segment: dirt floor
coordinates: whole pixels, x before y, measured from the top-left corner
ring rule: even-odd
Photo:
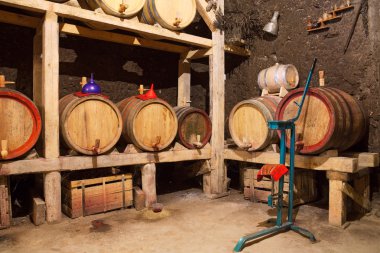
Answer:
[[[74,219],[65,218],[61,223],[47,225],[35,226],[25,219],[17,225],[9,229],[0,231],[0,252],[74,252],[78,253],[139,252],[211,252],[231,252],[239,238],[243,235],[260,230],[268,226],[267,219],[274,217],[275,212],[264,204],[249,202],[243,199],[242,194],[236,191],[232,191],[230,196],[215,200],[207,199],[198,188],[159,196],[159,201],[165,205],[164,210],[156,214],[149,210],[139,212],[134,209],[116,211]],[[359,220],[351,222],[349,226],[344,229],[328,225],[327,220],[328,212],[324,209],[306,205],[299,208],[297,214],[297,224],[314,232],[319,241],[312,245],[308,240],[293,232],[283,233],[246,247],[242,252],[260,252],[264,253],[277,252],[319,252],[328,253],[343,252],[348,253],[353,252],[380,253],[380,195],[377,194],[373,203],[373,211]]]

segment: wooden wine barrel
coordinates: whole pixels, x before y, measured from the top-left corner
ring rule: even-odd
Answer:
[[[363,109],[359,103],[350,95],[340,90],[333,88],[324,88],[320,87],[310,89],[305,100],[304,106],[299,119],[296,123],[296,128],[297,140],[300,144],[298,152],[304,154],[317,154],[330,149],[336,149],[340,151],[346,150],[358,142],[364,135],[366,131],[366,117]],[[280,103],[276,112],[276,119],[283,120],[294,118],[298,110],[296,103],[300,103],[303,92],[303,88],[299,88],[288,93]],[[286,142],[289,148],[289,135]]]
[[[127,143],[132,143],[141,150],[150,151],[159,151],[168,147],[173,141],[176,135],[178,127],[178,123],[176,115],[173,109],[168,103],[161,99],[156,98],[154,99],[144,100],[134,97],[129,97],[119,102],[118,107],[121,113],[124,124],[122,134]]]
[[[290,64],[285,65],[276,63],[275,65],[269,68],[263,70],[259,72],[258,79],[258,84],[261,89],[267,89],[271,93],[275,93],[279,92],[281,87],[283,87],[288,90],[293,89],[297,87],[299,82],[299,77],[298,72],[295,66]]]
[[[97,155],[105,153],[111,150],[118,141],[121,135],[122,127],[122,121],[120,113],[117,107],[109,100],[101,96],[93,95],[83,97],[79,97],[73,94],[70,94],[60,99],[59,103],[60,121],[60,133],[66,145],[71,149],[86,155]]]
[[[36,143],[41,132],[41,119],[40,114],[37,108],[31,100],[21,93],[14,90],[4,88],[0,88],[0,139],[1,143],[0,150],[1,151],[0,160],[7,160],[19,157],[23,155],[31,149]]]
[[[94,10],[100,8],[107,14],[122,18],[127,18],[131,17],[136,16],[138,12],[142,9],[145,3],[145,0],[85,0],[90,8]]]
[[[184,146],[190,149],[201,148],[205,146],[209,141],[211,137],[211,133],[212,129],[211,125],[211,121],[207,113],[202,110],[192,107],[182,107],[174,107],[178,120],[178,125],[177,140]]]
[[[248,148],[251,150],[261,150],[272,144],[277,143],[279,139],[276,132],[268,128],[268,121],[274,120],[276,109],[281,99],[282,98],[271,96],[264,96],[262,97],[245,100],[237,104],[232,110],[229,117],[229,130],[232,138],[237,145],[242,148]]]
[[[146,0],[140,19],[141,22],[153,25],[157,23],[163,27],[172,30],[181,30],[191,24],[195,17],[196,13],[196,0],[178,0],[174,1],[162,0]]]

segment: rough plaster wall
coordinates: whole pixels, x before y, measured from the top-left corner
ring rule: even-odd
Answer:
[[[291,62],[298,68],[300,75],[300,82],[303,86],[314,56],[318,58],[318,65],[311,85],[317,86],[317,70],[325,70],[326,80],[326,86],[337,87],[351,94],[361,101],[370,116],[370,128],[368,142],[361,145],[364,150],[367,146],[370,151],[380,151],[379,106],[379,80],[378,76],[379,66],[378,61],[379,53],[374,51],[378,50],[379,30],[379,22],[376,23],[375,18],[379,21],[379,3],[375,0],[369,0],[369,27],[367,21],[368,11],[364,11],[359,18],[348,52],[343,56],[343,49],[351,27],[359,1],[354,1],[355,11],[345,12],[341,21],[330,24],[330,31],[308,34],[306,30],[307,15],[316,20],[323,12],[331,9],[334,4],[341,4],[338,0],[329,1],[321,0],[304,1],[298,0],[242,0],[236,1],[230,0],[226,6],[226,14],[229,20],[233,19],[246,21],[245,26],[253,28],[249,31],[240,29],[240,36],[248,41],[253,54],[251,58],[232,70],[228,75],[226,86],[226,96],[227,100],[226,109],[227,114],[237,102],[260,94],[257,84],[257,75],[260,70],[272,66],[277,62],[286,64]],[[270,20],[274,10],[280,11],[278,38],[267,37],[256,27],[249,23],[253,14],[257,25],[260,24],[260,29]],[[227,37],[236,36],[236,33],[227,31]],[[238,27],[244,27],[240,23]]]

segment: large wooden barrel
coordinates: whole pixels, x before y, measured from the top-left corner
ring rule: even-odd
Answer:
[[[171,106],[163,100],[158,98],[146,100],[142,100],[136,97],[129,97],[119,102],[118,107],[121,113],[124,124],[122,134],[127,143],[132,143],[141,150],[150,151],[159,151],[168,147],[174,141],[178,127],[178,123],[176,115]]]
[[[267,89],[270,93],[274,93],[279,92],[281,87],[282,87],[288,90],[293,89],[297,87],[299,82],[299,77],[298,72],[295,66],[290,64],[285,65],[276,63],[275,65],[269,68],[263,70],[259,72],[258,79],[258,84],[261,89]]]
[[[172,30],[181,30],[191,24],[195,17],[196,13],[196,0],[178,0],[174,1],[162,0],[146,0],[140,20],[142,22],[153,25],[157,23],[163,27]]]
[[[251,150],[261,150],[272,144],[277,143],[279,139],[276,132],[268,128],[268,121],[274,120],[276,109],[281,99],[281,98],[273,96],[264,96],[262,97],[245,100],[237,104],[232,110],[229,117],[229,130],[232,138],[237,145],[242,148],[248,148]]]
[[[174,107],[178,120],[178,125],[177,140],[184,146],[191,149],[200,148],[204,147],[209,141],[211,137],[211,133],[212,129],[211,125],[211,121],[207,113],[202,110],[192,107],[184,107]]]
[[[79,97],[73,94],[70,94],[60,99],[59,103],[60,121],[60,133],[66,145],[71,149],[86,155],[97,155],[105,153],[111,150],[118,141],[121,135],[122,127],[122,122],[120,113],[117,107],[109,100],[101,96],[93,95],[83,97]]]
[[[94,10],[98,9],[99,7],[107,14],[122,18],[129,18],[137,15],[137,14],[143,7],[145,3],[145,0],[85,0],[90,8]]]
[[[364,136],[367,127],[366,116],[362,107],[352,96],[340,90],[333,88],[310,88],[307,96],[299,119],[296,123],[296,128],[297,140],[300,144],[298,152],[304,154],[317,154],[330,149],[336,149],[340,151],[346,150],[358,142]],[[303,88],[299,88],[288,93],[283,99],[279,105],[276,114],[276,119],[283,120],[294,118],[299,108],[296,103],[300,103],[303,92]],[[289,135],[286,142],[289,148]]]
[[[0,88],[0,138],[1,144],[0,148],[1,153],[0,160],[7,160],[19,157],[23,155],[33,147],[37,141],[41,132],[41,118],[38,110],[31,100],[21,93],[10,89]]]

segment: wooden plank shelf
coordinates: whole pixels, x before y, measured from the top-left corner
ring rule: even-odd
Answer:
[[[379,153],[357,153],[349,157],[320,156],[306,155],[295,155],[295,167],[305,169],[324,171],[332,171],[348,173],[356,173],[367,167],[377,167],[378,165]],[[225,149],[224,151],[225,159],[252,163],[267,164],[277,164],[280,158],[280,154],[275,152],[249,152],[244,150],[232,149]],[[287,156],[286,162],[289,163],[289,156]]]
[[[130,154],[126,154],[122,153],[97,156],[62,156],[58,158],[51,158],[49,159],[43,158],[24,160],[18,160],[3,162],[0,163],[0,176],[37,173],[44,173],[56,171],[73,171],[97,168],[113,167],[154,163],[163,163],[196,160],[206,160],[211,158],[211,150],[209,145],[202,149],[186,150],[177,150],[158,152],[150,152]]]

